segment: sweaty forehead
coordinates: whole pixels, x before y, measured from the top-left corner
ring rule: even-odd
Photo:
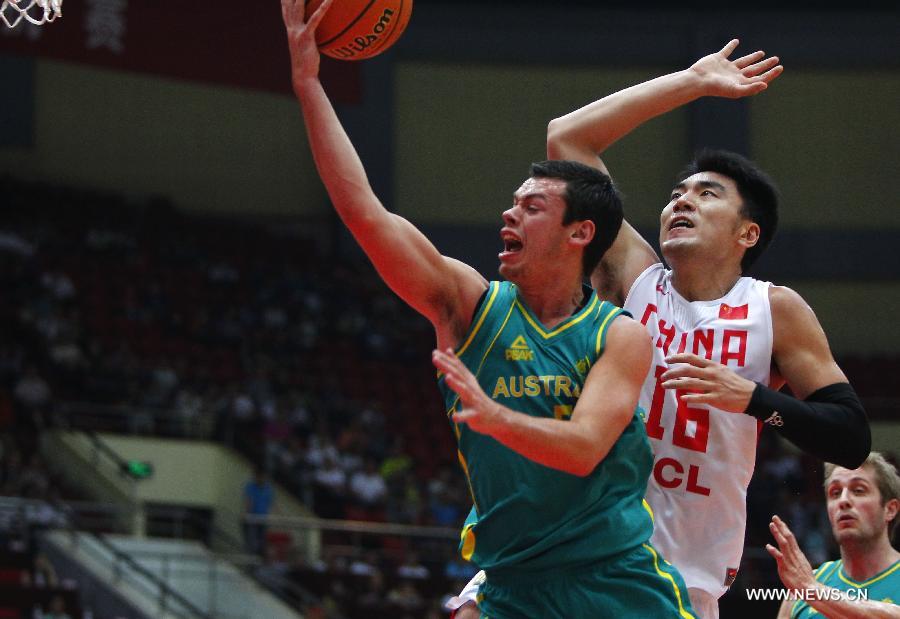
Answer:
[[[536,178],[530,177],[524,181],[520,187],[514,192],[514,198],[519,200],[529,195],[541,194],[548,197],[555,196],[562,196],[565,190],[565,181],[555,178],[546,178],[548,177]]]

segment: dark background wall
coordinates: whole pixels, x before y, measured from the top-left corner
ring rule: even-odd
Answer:
[[[661,3],[536,3],[449,3],[419,0],[404,38],[386,55],[360,63],[324,63],[323,72],[327,86],[385,204],[423,227],[443,251],[473,263],[488,276],[495,272],[499,217],[531,161],[543,158],[547,120],[620,88],[687,65],[737,35],[743,53],[759,48],[781,56],[787,71],[766,93],[749,101],[702,101],[647,124],[610,149],[606,161],[627,198],[628,216],[652,241],[657,218],[676,172],[698,146],[723,146],[751,155],[773,175],[783,191],[782,229],[756,274],[797,287],[812,302],[839,352],[896,351],[900,345],[891,310],[900,302],[900,219],[897,145],[900,141],[900,16],[896,9],[857,3],[852,10],[820,10],[811,3],[756,4],[753,11],[712,10],[690,2],[675,11]],[[99,14],[93,3],[67,3],[65,19],[47,26],[0,33],[0,68],[2,72],[0,164],[5,172],[30,179],[111,189],[138,196],[165,195],[186,209],[241,215],[289,218],[341,252],[355,251],[335,223],[308,151],[299,112],[290,92],[289,72],[277,2],[248,13],[245,2],[225,1],[212,10],[197,4],[191,12],[158,3],[126,3],[114,14]],[[866,319],[847,321],[849,307]]]

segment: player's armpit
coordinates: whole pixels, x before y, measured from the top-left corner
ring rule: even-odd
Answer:
[[[629,291],[636,280],[648,267],[659,262],[659,258],[651,246],[627,221],[623,221],[621,228],[614,242],[604,255],[591,275],[591,285],[598,292],[598,296],[619,306],[623,305]]]

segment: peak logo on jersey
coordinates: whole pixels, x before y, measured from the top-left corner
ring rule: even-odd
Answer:
[[[519,335],[506,351],[505,358],[510,361],[534,361],[534,353],[529,347],[523,335]]]
[[[748,319],[748,312],[749,304],[745,304],[741,306],[733,307],[724,303],[720,305],[719,314],[720,319],[733,320]]]

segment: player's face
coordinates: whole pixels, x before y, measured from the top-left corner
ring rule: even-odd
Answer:
[[[501,275],[513,282],[519,281],[533,271],[553,260],[561,253],[566,236],[566,228],[561,225],[566,207],[564,196],[566,187],[565,181],[551,178],[528,178],[515,193],[512,207],[502,213],[505,226],[499,232],[504,245],[503,251],[499,254]]]
[[[885,533],[887,526],[887,514],[890,504],[882,505],[881,494],[876,484],[874,473],[866,466],[852,470],[836,467],[828,481],[826,489],[827,510],[833,533],[839,544],[849,541],[864,541],[876,539]]]
[[[721,174],[709,172],[700,172],[682,181],[673,188],[669,202],[661,213],[660,226],[660,246],[664,255],[674,255],[678,252],[702,250],[712,248],[724,248],[726,244],[738,242],[743,227],[751,223],[741,216],[742,199],[733,180]]]

